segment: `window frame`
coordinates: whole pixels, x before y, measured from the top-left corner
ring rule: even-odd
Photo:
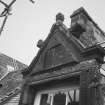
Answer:
[[[54,94],[55,93],[61,91],[62,92],[66,92],[64,93],[69,92],[72,90],[74,91],[75,90],[79,90],[79,103],[80,101],[80,87],[78,86],[67,86],[69,87],[66,86],[64,87],[59,87],[47,89],[43,89],[43,90],[37,92],[34,100],[34,105],[40,105],[41,95],[43,94],[47,94],[52,93],[51,96],[52,94],[51,103],[50,105],[53,105],[53,100],[54,96],[53,98]],[[66,104],[64,105],[67,105],[68,102],[67,97],[66,95]],[[74,97],[74,96],[73,95],[73,97]],[[36,101],[37,100],[39,101]],[[37,102],[39,103],[36,103]]]

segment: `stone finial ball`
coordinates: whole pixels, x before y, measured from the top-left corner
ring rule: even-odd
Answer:
[[[37,44],[37,47],[41,48],[42,47],[43,47],[44,42],[42,41],[44,40],[39,40]]]
[[[63,23],[64,19],[64,15],[62,13],[58,13],[56,16],[56,21],[59,20],[61,20]]]

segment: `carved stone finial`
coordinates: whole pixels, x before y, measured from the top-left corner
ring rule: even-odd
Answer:
[[[44,43],[42,40],[39,40],[37,44],[38,49],[39,48],[42,48]]]
[[[62,13],[58,13],[56,16],[56,21],[60,21],[63,22],[64,20],[64,15]]]

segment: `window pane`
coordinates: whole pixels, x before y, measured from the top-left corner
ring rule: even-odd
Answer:
[[[76,90],[76,102],[79,102],[79,90]]]
[[[53,101],[53,105],[65,105],[66,101],[66,95],[63,93],[59,93],[55,95]]]
[[[69,93],[69,99],[71,96],[72,101],[74,101],[74,90],[70,90]]]
[[[40,105],[49,105],[51,104],[48,104],[47,99],[48,101],[48,94],[42,94],[41,97]]]
[[[75,89],[68,91],[67,100],[67,105],[79,105],[79,89],[77,89],[73,90]]]

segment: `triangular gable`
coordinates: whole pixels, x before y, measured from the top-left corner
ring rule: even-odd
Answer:
[[[77,62],[78,60],[78,49],[75,48],[79,47],[75,45],[72,41],[70,42],[71,41],[67,39],[71,36],[67,37],[67,30],[65,28],[58,25],[54,24],[52,30],[51,28],[51,32],[47,38],[44,42],[44,44],[42,48],[40,50],[36,57],[31,64],[29,68],[30,69],[32,69],[30,70],[34,72],[38,72],[38,71],[53,67],[61,65],[72,62]]]
[[[44,68],[50,68],[55,66],[60,65],[67,63],[71,61],[73,61],[74,58],[73,57],[69,50],[69,47],[68,49],[65,43],[65,40],[61,37],[63,36],[60,36],[62,33],[58,31],[52,36],[52,37],[49,41],[48,46],[47,44],[45,51],[46,49],[44,57],[44,65],[43,63]]]

